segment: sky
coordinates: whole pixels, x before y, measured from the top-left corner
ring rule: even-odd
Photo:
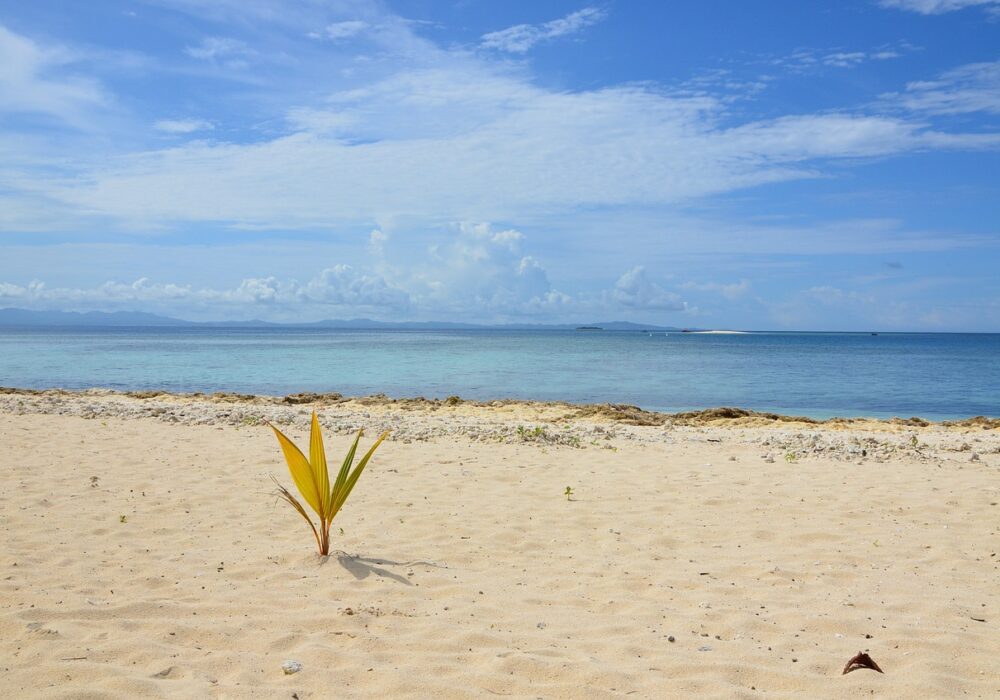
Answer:
[[[580,1],[406,0],[36,0],[0,0],[0,307],[86,311],[140,310],[194,320],[312,321],[327,318],[563,323],[621,320],[702,328],[1000,332],[1000,0],[634,0]]]

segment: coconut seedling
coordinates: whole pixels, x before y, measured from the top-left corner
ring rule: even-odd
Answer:
[[[330,528],[333,520],[344,504],[377,448],[390,432],[383,432],[357,464],[352,466],[363,430],[359,430],[345,457],[334,482],[330,482],[322,435],[317,415],[313,412],[311,425],[309,455],[308,460],[300,449],[275,426],[271,425],[277,437],[294,483],[306,504],[316,513],[319,519],[318,527],[301,502],[290,491],[275,480],[279,490],[278,495],[292,506],[308,523],[315,537],[320,555],[329,555],[330,541]]]

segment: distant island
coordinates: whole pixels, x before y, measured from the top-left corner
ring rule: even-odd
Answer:
[[[418,321],[404,322],[382,321],[362,318],[350,319],[329,319],[312,322],[282,323],[261,320],[196,322],[144,312],[99,312],[38,311],[14,308],[0,309],[0,327],[166,327],[263,328],[318,328],[360,330],[543,330],[676,331],[676,327],[641,324],[625,321],[600,322],[581,326],[574,324],[483,324],[440,321]]]

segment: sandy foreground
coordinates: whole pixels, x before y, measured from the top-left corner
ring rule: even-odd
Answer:
[[[319,404],[226,397],[128,396],[106,392],[0,393],[0,684],[3,697],[327,698],[332,697],[998,697],[1000,687],[1000,429],[989,422],[955,426],[868,422],[813,424],[748,417],[658,421],[546,404],[360,401],[319,397]],[[348,431],[360,425],[396,431],[377,454],[334,528],[337,554],[321,561],[304,521],[275,497],[270,475],[291,484],[267,418],[305,445],[307,417],[315,406],[323,418],[331,461],[346,449]],[[847,659],[865,649],[884,670],[840,674]],[[285,675],[285,660],[301,662],[301,672]]]

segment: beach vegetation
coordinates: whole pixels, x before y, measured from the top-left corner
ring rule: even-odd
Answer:
[[[797,456],[795,452],[789,452],[784,455],[785,461],[789,463],[795,463],[797,460]]]
[[[331,482],[327,464],[321,429],[317,415],[313,411],[310,432],[309,458],[275,426],[270,424],[277,437],[294,483],[305,504],[319,517],[317,525],[301,501],[288,489],[275,480],[279,490],[278,495],[295,509],[308,523],[316,541],[319,553],[325,557],[330,552],[330,530],[332,522],[343,506],[378,447],[390,432],[383,432],[355,466],[354,461],[363,430],[359,430],[341,465],[335,479]]]
[[[517,428],[517,434],[522,440],[529,441],[543,439],[546,437],[545,429],[540,426],[528,427],[520,425]]]
[[[573,500],[572,499],[573,494],[574,496],[574,491],[572,487],[570,486],[566,486],[565,489],[564,494],[566,497],[567,501]]]

